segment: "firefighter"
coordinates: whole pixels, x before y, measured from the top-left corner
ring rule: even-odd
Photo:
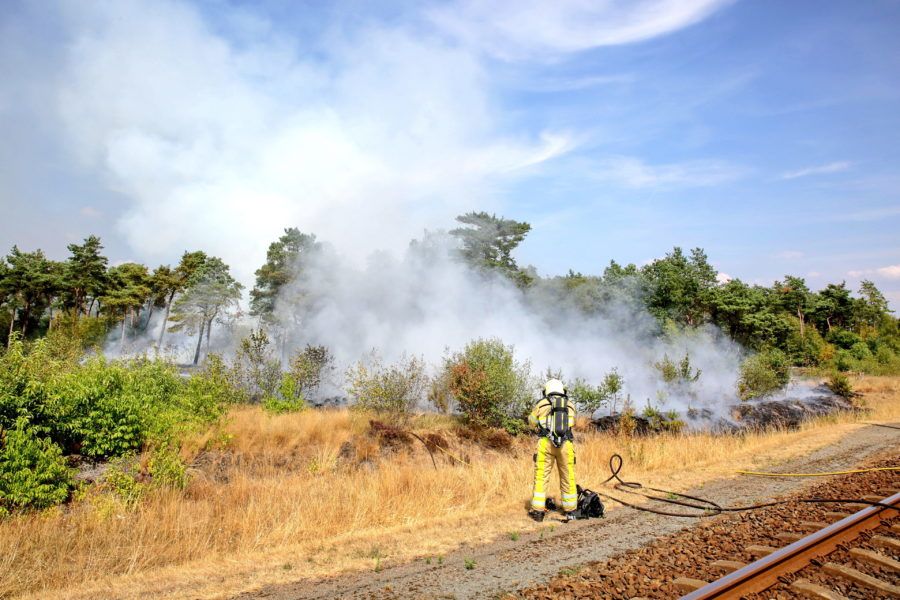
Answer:
[[[537,521],[542,521],[546,512],[546,490],[552,468],[555,462],[559,473],[563,507],[567,521],[575,519],[577,515],[578,499],[575,471],[576,462],[572,431],[576,413],[574,407],[570,404],[565,386],[557,379],[549,379],[544,386],[541,400],[534,407],[528,418],[529,424],[539,436],[534,461],[535,467],[533,492],[529,516]]]

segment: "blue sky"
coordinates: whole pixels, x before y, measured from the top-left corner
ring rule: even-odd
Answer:
[[[663,0],[575,2],[452,2],[129,2],[6,2],[0,18],[0,176],[0,244],[42,248],[61,259],[66,244],[98,232],[113,259],[171,263],[184,249],[203,248],[224,257],[246,281],[264,257],[266,245],[287,225],[316,233],[361,260],[377,249],[399,250],[423,229],[448,228],[455,214],[480,208],[533,223],[533,232],[520,249],[519,260],[546,273],[599,272],[610,259],[641,264],[678,246],[703,247],[723,274],[766,285],[788,273],[805,277],[814,289],[832,281],[871,279],[900,307],[900,35],[900,2]]]

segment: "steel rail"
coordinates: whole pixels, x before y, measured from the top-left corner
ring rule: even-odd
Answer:
[[[795,572],[809,565],[811,560],[824,556],[832,552],[841,544],[857,537],[861,532],[878,527],[881,523],[882,511],[894,509],[874,504],[820,530],[684,596],[679,600],[735,599],[754,593],[760,592],[777,583],[781,576]],[[894,508],[900,505],[900,492],[880,502]]]

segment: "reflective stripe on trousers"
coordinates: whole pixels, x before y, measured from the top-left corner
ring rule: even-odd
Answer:
[[[577,509],[577,494],[575,470],[575,455],[574,446],[571,441],[566,441],[559,447],[554,446],[547,437],[540,437],[538,443],[534,461],[535,465],[534,484],[531,506],[536,510],[544,510],[546,498],[546,487],[555,461],[559,475],[563,509],[568,512]]]

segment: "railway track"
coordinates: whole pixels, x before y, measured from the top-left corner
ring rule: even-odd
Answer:
[[[863,498],[872,501],[878,501],[885,506],[870,506],[850,515],[831,511],[825,515],[837,521],[829,525],[813,522],[800,523],[808,529],[817,528],[811,535],[783,532],[776,537],[790,544],[782,548],[760,545],[746,548],[750,553],[762,557],[749,564],[728,560],[717,560],[711,566],[728,574],[719,579],[711,582],[684,577],[674,580],[676,588],[688,592],[680,600],[739,599],[779,586],[793,596],[824,600],[846,600],[847,597],[825,582],[813,581],[806,577],[787,578],[795,573],[813,570],[818,574],[817,578],[848,582],[871,593],[874,598],[900,598],[900,586],[895,583],[900,575],[900,562],[893,557],[900,554],[900,511],[888,507],[900,507],[900,492],[883,499],[878,496]],[[875,567],[890,574],[890,580],[873,576],[857,569],[856,562]],[[831,556],[837,549],[850,560],[832,560]],[[867,546],[879,546],[879,550],[858,547],[862,536]],[[887,530],[878,535],[865,535],[875,529]]]
[[[872,471],[837,475],[813,482],[801,492],[779,498],[783,503],[765,508],[699,519],[695,525],[602,562],[584,564],[560,574],[547,583],[521,592],[516,597],[531,600],[551,600],[587,598],[598,600],[670,600],[678,598],[745,598],[749,600],[788,600],[798,598],[873,600],[899,598],[900,574],[896,567],[900,559],[900,512],[892,508],[861,508],[859,503],[804,503],[808,498],[857,499],[900,506],[900,471],[878,469],[897,466],[896,450],[889,456],[858,465]],[[742,505],[752,502],[755,496],[749,495]]]

